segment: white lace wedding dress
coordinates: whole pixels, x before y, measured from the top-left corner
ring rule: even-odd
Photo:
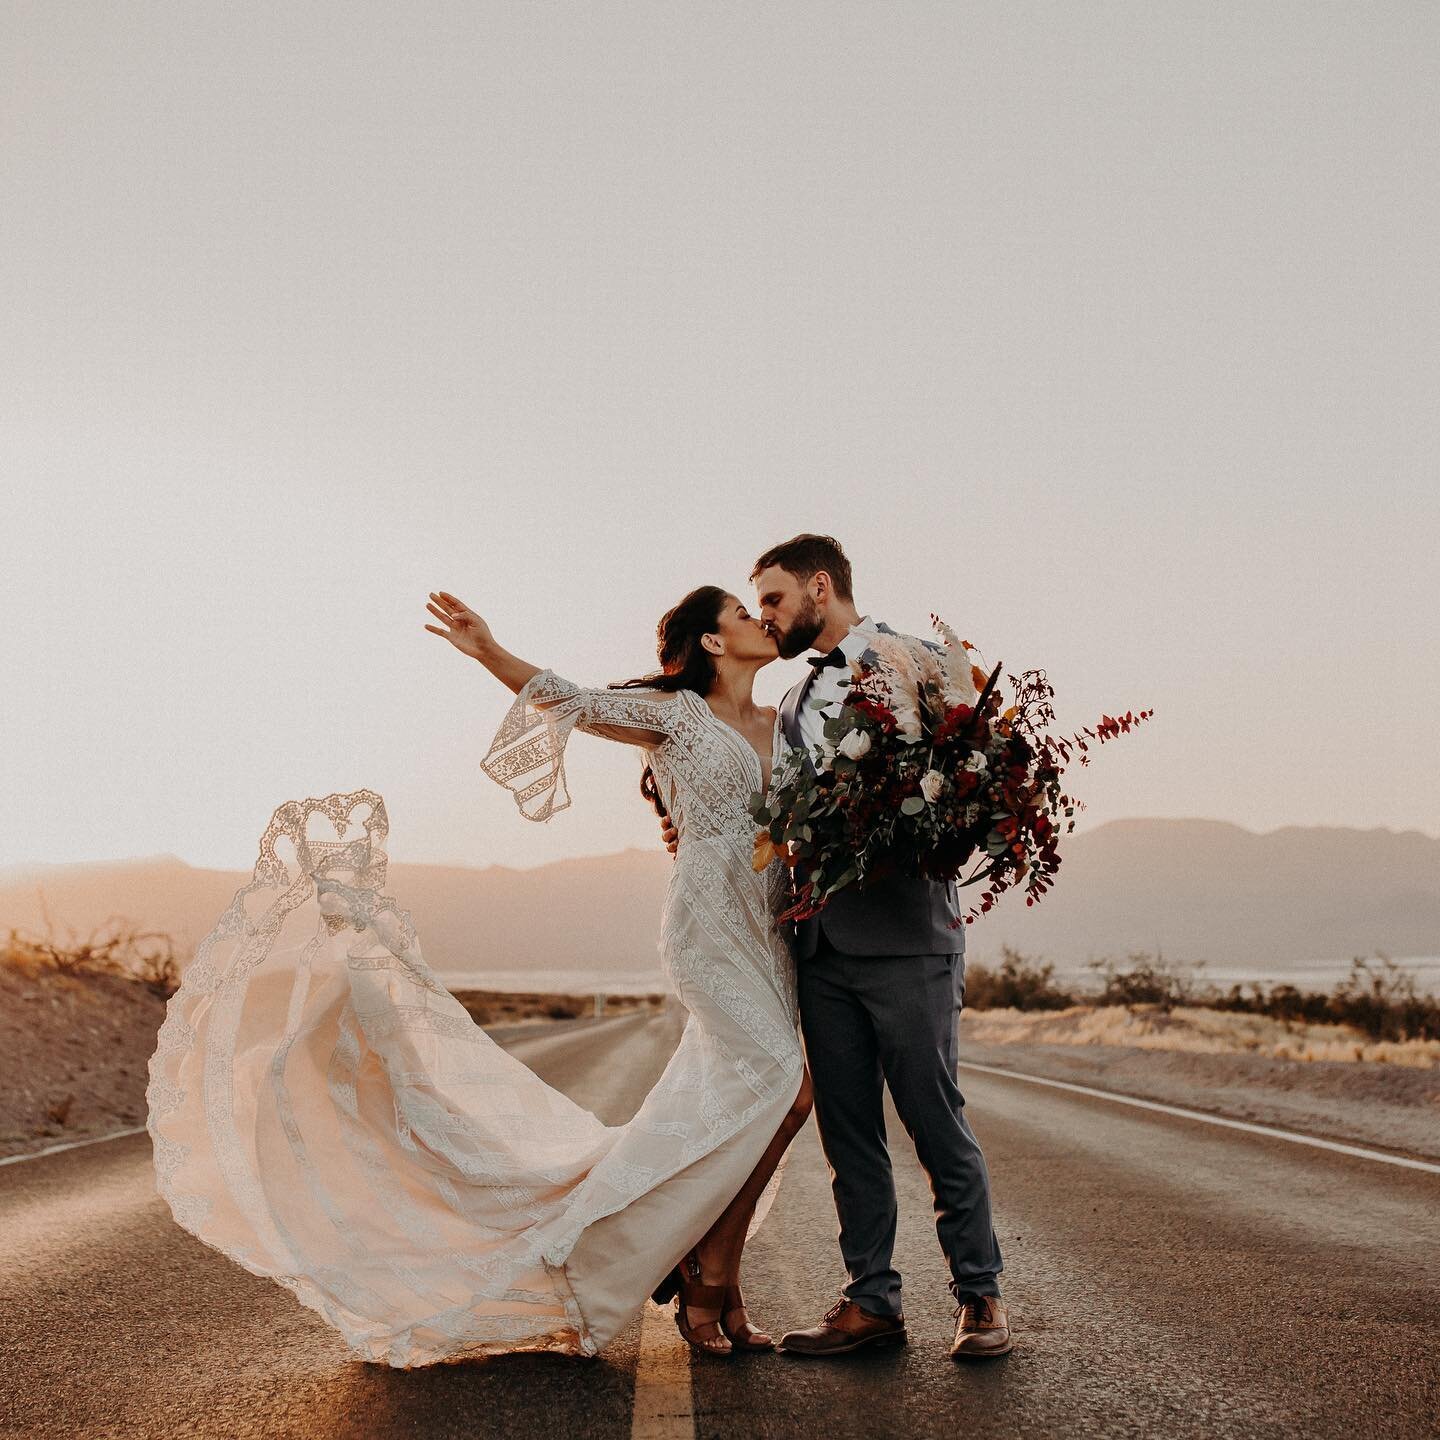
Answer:
[[[338,1329],[356,1355],[402,1368],[501,1350],[548,1349],[592,1356],[625,1325],[680,1256],[703,1235],[751,1173],[797,1094],[803,1072],[790,950],[774,924],[784,867],[754,873],[748,797],[763,785],[759,755],[694,692],[583,689],[543,670],[517,696],[481,767],[513,792],[524,815],[541,822],[569,804],[562,757],[573,728],[641,743],[683,836],[662,915],[661,963],[690,1016],[666,1070],[628,1124],[611,1127],[543,1081],[481,1030],[426,966],[410,915],[385,893],[387,816],[381,795],[366,790],[284,803],[273,813],[253,872],[186,969],[159,1033],[147,1094],[158,1187],[181,1226],[257,1274],[272,1277]],[[778,1170],[758,1205],[751,1231],[762,1221],[781,1178]],[[339,838],[312,839],[306,827],[321,815]]]

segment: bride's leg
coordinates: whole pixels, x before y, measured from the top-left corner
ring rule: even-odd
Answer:
[[[740,1260],[748,1227],[759,1198],[786,1150],[805,1123],[813,1107],[813,1094],[808,1066],[804,1071],[797,1095],[760,1160],[744,1184],[696,1247],[696,1254],[701,1266],[703,1278],[710,1283],[738,1284]]]

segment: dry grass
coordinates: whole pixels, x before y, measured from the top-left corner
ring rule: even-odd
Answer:
[[[1376,1062],[1423,1069],[1440,1067],[1440,1040],[1374,1041],[1357,1029],[1344,1025],[1281,1020],[1267,1016],[1221,1011],[1202,1006],[1167,1008],[1157,1005],[1077,1005],[1061,1010],[1031,1012],[1012,1009],[963,1010],[963,1036],[979,1044],[1039,1044],[1125,1046],[1140,1049],[1215,1054],[1247,1054],[1302,1061]]]
[[[82,938],[72,929],[64,942],[58,938],[47,908],[43,910],[46,926],[44,935],[10,929],[4,942],[0,942],[0,963],[23,973],[36,974],[46,971],[73,977],[110,976],[142,983],[163,1000],[179,988],[180,962],[174,938],[163,932],[142,930],[123,917],[111,917]]]
[[[591,1017],[595,1012],[593,995],[456,989],[453,993],[478,1025],[486,1026],[531,1021],[548,1021]],[[661,1008],[665,1002],[664,994],[636,995],[605,994],[603,1014],[607,1017]]]

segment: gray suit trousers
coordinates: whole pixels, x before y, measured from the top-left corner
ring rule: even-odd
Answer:
[[[859,956],[840,953],[823,934],[816,953],[798,961],[798,999],[807,1059],[814,1083],[815,1116],[839,1218],[839,1245],[850,1278],[842,1293],[875,1314],[901,1314],[901,1277],[892,1264],[898,1210],[883,1111],[883,1080],[931,1184],[939,1242],[951,1272],[950,1291],[998,1296],[1002,1257],[992,1224],[989,1179],[984,1157],[965,1117],[957,1077],[957,1030],[964,989],[964,955]]]

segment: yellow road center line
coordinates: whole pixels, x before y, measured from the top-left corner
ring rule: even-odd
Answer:
[[[691,1380],[690,1351],[675,1329],[672,1307],[661,1308],[647,1300],[642,1313],[639,1354],[635,1378],[631,1440],[694,1440],[695,1432]]]

